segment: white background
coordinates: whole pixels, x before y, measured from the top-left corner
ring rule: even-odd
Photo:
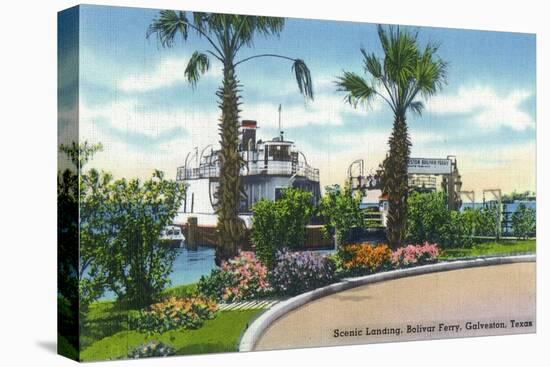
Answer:
[[[56,12],[78,3],[74,1],[11,1],[3,2],[0,25],[1,104],[0,113],[0,280],[0,366],[67,366],[75,363],[55,355],[56,322]],[[548,270],[543,269],[549,262],[546,247],[548,235],[548,190],[548,169],[543,170],[550,143],[547,132],[550,34],[549,17],[543,1],[498,2],[461,0],[451,1],[357,1],[341,0],[328,2],[297,0],[243,0],[131,1],[114,0],[94,2],[98,4],[229,12],[311,18],[438,26],[537,33],[537,58],[538,218],[538,297],[537,335],[513,336],[294,350],[290,351],[212,355],[149,360],[100,363],[96,366],[253,366],[350,366],[355,365],[462,366],[467,365],[540,366],[549,364]]]

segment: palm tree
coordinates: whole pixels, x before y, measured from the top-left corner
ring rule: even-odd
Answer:
[[[339,91],[347,92],[345,99],[355,108],[360,104],[368,105],[374,98],[380,98],[389,105],[394,115],[393,129],[388,141],[389,152],[384,161],[382,179],[384,192],[388,195],[389,209],[387,220],[387,235],[390,245],[394,248],[401,245],[405,236],[408,189],[407,170],[411,144],[406,119],[408,110],[420,115],[424,107],[421,97],[427,99],[441,89],[446,80],[447,63],[436,56],[439,46],[429,42],[422,50],[418,45],[417,34],[391,26],[387,29],[379,25],[377,29],[379,38],[384,54],[383,60],[361,48],[364,71],[369,80],[353,72],[344,71],[342,76],[338,77],[336,83]]]
[[[239,94],[241,86],[236,77],[237,67],[254,59],[265,57],[274,57],[292,62],[292,70],[295,76],[299,90],[306,98],[313,99],[312,81],[309,70],[303,60],[275,54],[260,54],[244,58],[238,59],[239,51],[244,47],[252,47],[255,36],[278,36],[284,27],[284,18],[193,12],[189,19],[187,13],[182,11],[162,10],[149,27],[147,34],[147,38],[155,34],[162,47],[172,47],[178,34],[186,41],[190,31],[206,41],[207,49],[193,53],[183,74],[194,88],[201,75],[210,69],[210,57],[220,62],[223,68],[223,82],[216,94],[219,99],[219,107],[222,113],[219,122],[221,152],[220,153],[220,178],[218,190],[218,204],[216,211],[218,218],[217,226],[219,242],[216,251],[216,261],[219,265],[221,261],[236,255],[238,243],[244,232],[244,224],[238,216],[238,208],[243,194],[241,188],[239,172],[244,163],[238,151],[238,127],[240,98]]]

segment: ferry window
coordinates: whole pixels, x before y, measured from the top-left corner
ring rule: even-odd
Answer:
[[[270,147],[269,152],[269,157],[273,158],[273,160],[282,161],[286,161],[290,160],[290,155],[289,146],[287,145],[275,145]]]

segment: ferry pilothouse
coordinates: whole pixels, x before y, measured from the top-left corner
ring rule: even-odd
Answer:
[[[240,128],[239,147],[239,152],[245,163],[240,171],[242,188],[245,195],[239,206],[239,214],[249,226],[252,205],[262,199],[277,200],[284,188],[292,187],[311,192],[314,206],[319,201],[320,193],[319,170],[310,166],[307,161],[306,157],[296,146],[293,141],[285,140],[282,130],[279,136],[267,141],[256,140],[257,122],[252,120],[242,120]],[[217,194],[219,182],[220,162],[220,150],[214,150],[210,144],[201,150],[197,148],[193,151],[188,153],[183,166],[177,168],[177,181],[187,184],[187,191],[183,202],[178,214],[178,221],[185,222],[185,218],[191,216],[199,217],[199,223],[215,225],[215,209],[218,202]]]

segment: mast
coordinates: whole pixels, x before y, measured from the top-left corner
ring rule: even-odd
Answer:
[[[283,132],[281,128],[281,118],[282,106],[283,105],[279,104],[278,111],[278,123],[280,135],[280,141],[282,141],[284,140],[283,136]]]

